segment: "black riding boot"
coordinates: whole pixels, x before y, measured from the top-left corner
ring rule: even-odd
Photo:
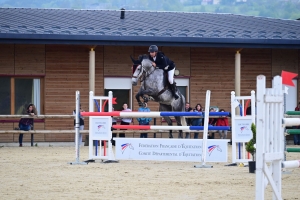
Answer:
[[[176,101],[179,97],[179,95],[177,93],[177,89],[175,84],[171,84],[172,93]]]

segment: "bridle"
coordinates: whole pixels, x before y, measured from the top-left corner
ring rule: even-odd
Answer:
[[[138,76],[132,76],[132,78],[139,78],[140,82],[142,82],[153,73],[156,69],[153,65],[152,65],[151,69],[154,68],[153,70],[146,70],[145,67],[144,68],[141,64],[140,66],[142,67],[138,70],[141,71],[136,75]]]
[[[141,76],[140,74],[143,73],[144,69],[140,64],[137,68],[136,70],[137,70],[141,71],[136,75],[138,76],[132,76],[132,78],[137,78]],[[140,68],[139,70],[138,68],[139,66]]]

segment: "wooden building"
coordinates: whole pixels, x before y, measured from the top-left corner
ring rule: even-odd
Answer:
[[[71,114],[75,107],[75,91],[80,90],[82,108],[88,111],[89,77],[89,55],[91,51],[95,51],[95,95],[106,95],[108,91],[112,90],[117,98],[116,110],[119,110],[124,102],[128,102],[133,111],[139,108],[134,98],[139,86],[131,87],[131,65],[130,54],[136,58],[141,54],[147,53],[149,45],[155,44],[171,59],[175,61],[179,74],[175,79],[180,89],[193,107],[199,102],[204,106],[206,90],[211,90],[211,105],[215,105],[226,110],[230,111],[230,92],[235,90],[236,66],[235,56],[239,53],[241,58],[240,67],[240,95],[250,95],[250,91],[256,89],[256,76],[260,74],[266,75],[270,88],[272,79],[276,75],[280,75],[282,70],[299,73],[300,67],[300,22],[296,20],[286,20],[226,14],[128,11],[44,9],[0,8],[1,19],[0,24],[0,114],[19,114],[24,105],[30,102],[37,104],[39,113],[48,115],[53,114]],[[46,119],[35,122],[35,130],[73,130],[73,119]],[[51,141],[74,141],[74,134],[38,134],[34,137],[36,142]],[[1,130],[11,130],[18,125],[18,119],[5,119],[1,118]],[[0,142],[8,142],[17,141],[17,135],[7,134],[0,134]],[[150,102],[149,106],[153,112],[158,110],[158,104]],[[30,136],[25,136],[24,140],[28,141]],[[88,118],[85,122],[88,130]]]

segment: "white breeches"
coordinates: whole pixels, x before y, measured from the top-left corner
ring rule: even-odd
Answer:
[[[168,71],[168,80],[170,84],[173,84],[174,80],[174,74],[175,68],[172,70]]]

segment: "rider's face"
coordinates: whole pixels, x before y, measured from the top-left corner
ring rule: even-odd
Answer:
[[[150,55],[152,58],[156,56],[157,52],[150,52]]]

